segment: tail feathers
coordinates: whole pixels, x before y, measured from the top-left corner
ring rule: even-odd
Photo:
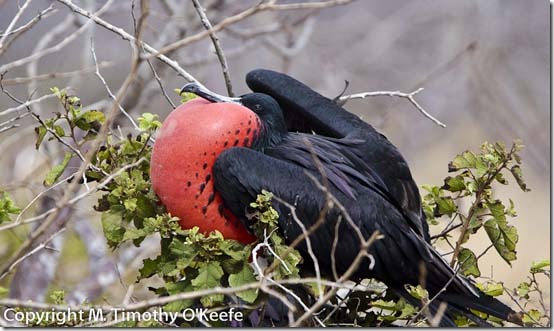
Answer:
[[[470,311],[470,308],[522,326],[521,314],[514,311],[496,299],[481,293],[479,297],[472,297],[465,295],[441,294],[430,303],[428,307],[431,316],[436,316],[442,302],[447,303],[447,307],[439,323],[439,327],[457,327],[455,322],[456,316],[463,316],[475,323],[479,327],[491,327],[492,325]],[[421,301],[413,298],[406,290],[395,288],[395,292],[411,304],[415,306],[422,307]]]
[[[447,293],[439,295],[439,299],[447,302],[452,306],[473,309],[493,316],[512,323],[520,325],[523,325],[522,318],[522,314],[516,312],[509,307],[493,297],[481,293],[479,298],[462,295],[450,294]]]
[[[466,309],[460,309],[449,304],[448,305],[445,312],[442,318],[439,323],[439,327],[458,327],[454,321],[457,315],[464,316],[474,323],[479,327],[491,327],[492,325],[478,316],[475,315]],[[429,305],[429,309],[432,315],[436,317],[440,304],[444,301],[436,300]]]

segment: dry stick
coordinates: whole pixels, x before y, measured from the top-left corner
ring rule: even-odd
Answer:
[[[234,97],[231,80],[230,78],[227,60],[218,38],[216,34],[213,30],[212,26],[205,12],[205,8],[203,8],[198,0],[193,0],[193,4],[198,14],[203,25],[207,31],[213,44],[215,51],[220,63],[226,86],[227,90],[228,96]]]
[[[116,98],[113,94],[106,81],[102,75],[101,75],[94,47],[94,43],[92,39],[91,38],[90,44],[91,52],[95,66],[95,74],[99,79],[106,90],[111,99],[115,102]],[[117,106],[119,109],[124,115],[131,123],[136,130],[140,130],[138,126],[134,120],[126,110],[122,107],[120,103],[117,103]]]
[[[150,59],[146,59],[146,61],[153,74],[156,81],[161,90],[164,97],[172,107],[174,110],[176,106],[168,95],[159,76],[152,63]]]
[[[339,278],[336,266],[336,250],[338,243],[339,235],[339,229],[342,219],[340,216],[335,224],[334,233],[334,235],[331,252],[331,261],[332,273],[335,280]]]
[[[169,103],[172,107],[174,110],[176,107],[174,103],[173,103],[171,99],[167,94],[164,88],[160,78],[157,73],[150,59],[146,59],[146,61],[161,91],[165,98]],[[134,7],[135,3],[134,0],[133,0],[132,5],[131,13],[133,21],[133,25],[135,29],[135,36],[136,38],[137,30],[137,26],[136,19],[134,13]],[[145,52],[144,48],[141,44],[141,49]]]
[[[63,35],[67,33],[76,22],[76,19],[72,16],[68,15],[64,20],[46,33],[41,38],[33,49],[31,54],[38,54],[44,50],[50,43],[59,38]],[[37,57],[29,62],[26,71],[28,76],[36,76],[38,73],[38,63],[41,58]],[[27,89],[28,93],[31,94],[37,90],[37,81],[31,81],[31,82]],[[78,36],[86,30],[84,29],[80,31],[78,29],[74,34]]]
[[[78,70],[65,72],[56,72],[27,77],[16,77],[3,80],[3,84],[6,86],[16,85],[29,83],[35,81],[42,81],[52,79],[67,78],[71,78],[75,76],[90,73],[95,71],[95,66],[90,66]],[[98,64],[98,68],[104,68],[112,66],[116,64],[115,62],[103,61]]]
[[[58,10],[53,9],[53,5],[50,5],[48,8],[42,11],[30,21],[26,24],[17,29],[12,31],[9,35],[14,34],[14,36],[4,44],[4,49],[8,49],[12,43],[16,40],[22,35],[29,30],[37,23],[43,18],[45,18],[56,12]]]
[[[294,10],[299,9],[321,9],[341,5],[351,4],[352,0],[334,0],[309,3],[286,4],[280,5],[276,4],[276,0],[272,0],[266,3],[261,2],[257,5],[249,8],[238,14],[226,18],[214,26],[208,31],[204,31],[173,43],[162,48],[155,54],[152,56],[157,56],[177,49],[202,39],[207,36],[211,32],[215,33],[227,27],[227,26],[243,20],[259,12],[266,11]]]
[[[276,282],[272,279],[268,277],[269,282],[273,283],[283,290],[284,291],[291,296],[296,299],[296,300],[302,307],[306,312],[310,310],[309,309],[307,305],[302,301],[300,297],[293,292],[293,291],[282,285]],[[325,324],[316,316],[314,316],[314,318],[319,325],[320,326],[325,328]]]
[[[28,63],[49,54],[54,53],[62,49],[73,41],[88,28],[90,22],[87,22],[81,27],[55,46],[45,49],[41,52],[32,54],[29,56],[22,58],[10,63],[4,65],[0,67],[0,72],[8,71],[14,68]],[[94,15],[101,15],[106,11],[113,1],[114,0],[108,0]]]
[[[181,61],[182,65],[185,67],[195,67],[205,65],[217,60],[217,58],[211,57],[206,57],[204,50],[196,54],[188,56]],[[226,52],[226,58],[228,59],[235,58],[241,55],[248,50],[254,46],[258,45],[257,40],[250,39],[240,43],[240,45],[234,48],[229,48]]]
[[[44,190],[37,194],[21,211],[17,216],[14,222],[13,223],[18,225],[21,221],[21,216],[37,201],[40,197],[48,192],[53,189],[59,186],[67,181],[71,178],[74,178],[75,173],[72,174],[60,180],[56,183]]]
[[[29,100],[15,107],[9,108],[1,112],[0,111],[0,116],[2,116],[13,113],[14,112],[19,112],[31,106],[32,105],[39,103],[48,99],[54,98],[58,97],[54,94],[48,94],[36,99]]]
[[[1,37],[7,36],[24,32],[28,30],[42,18],[45,18],[51,14],[56,11],[53,7],[53,5],[50,5],[49,7],[42,11],[36,16],[31,20],[27,23],[20,27],[7,33],[1,33],[0,36]]]
[[[11,31],[12,31],[15,25],[25,10],[32,0],[26,0],[20,8],[10,23],[0,39],[0,55],[2,55],[6,50],[7,49],[4,44]]]
[[[308,251],[308,253],[313,261],[315,274],[316,274],[316,279],[319,279],[316,283],[318,288],[319,296],[321,296],[323,292],[323,289],[321,285],[321,274],[319,266],[319,262],[317,258],[314,253],[308,233],[308,232],[305,226],[299,219],[296,213],[296,208],[292,205],[278,197],[274,196],[275,200],[284,205],[291,211],[292,216],[294,220],[298,225],[301,229],[303,234],[305,234],[306,244]]]
[[[378,231],[375,231],[370,237],[369,239],[363,242],[357,255],[354,260],[346,271],[337,281],[339,283],[343,282],[348,281],[350,277],[357,269],[363,258],[370,256],[370,255],[367,251],[373,243],[375,241],[379,239],[380,235]],[[308,318],[312,315],[326,303],[331,299],[331,297],[339,290],[336,288],[332,288],[313,305],[310,310],[306,312],[291,325],[290,326],[294,327],[298,327]]]
[[[65,228],[61,228],[61,229],[57,231],[43,242],[34,248],[23,256],[16,260],[11,264],[10,264],[6,273],[8,273],[14,269],[17,265],[27,258],[36,253],[42,249],[47,248],[46,245],[51,241],[57,236],[65,231]]]
[[[100,26],[120,36],[126,41],[138,43],[143,47],[145,51],[149,53],[173,69],[188,82],[194,82],[202,86],[202,84],[186,71],[175,61],[162,54],[155,49],[153,47],[142,41],[137,41],[136,38],[131,35],[124,30],[111,24],[100,18],[99,18],[97,14],[93,14],[75,5],[69,0],[56,0],[63,4],[76,13],[90,19]]]
[[[11,129],[16,128],[22,126],[19,124],[14,124],[4,127],[0,128],[0,133],[2,133]]]
[[[384,91],[366,92],[343,96],[338,99],[341,101],[345,101],[353,99],[363,99],[367,97],[380,96],[387,96],[403,98],[408,99],[410,103],[415,106],[418,111],[436,124],[442,127],[446,127],[446,125],[431,115],[415,100],[414,96],[423,90],[423,88],[421,88],[409,93],[405,93],[398,91]]]
[[[276,40],[270,37],[265,37],[263,40],[264,44],[270,48],[284,58],[291,58],[296,56],[299,54],[309,41],[315,26],[316,19],[312,17],[307,19],[295,42],[291,47],[287,47],[279,44]]]
[[[75,178],[80,178],[90,164],[94,154],[108,133],[108,129],[110,124],[117,112],[117,105],[124,95],[136,77],[140,58],[137,48],[133,49],[136,54],[131,66],[131,70],[122,85],[117,94],[116,99],[106,117],[106,120],[92,144],[90,149],[86,156],[86,162],[83,162],[79,169],[78,174]],[[27,239],[18,249],[16,253],[11,256],[0,272],[0,279],[7,275],[10,265],[19,259],[33,245],[34,241],[48,229],[54,222],[59,211],[70,202],[70,196],[74,194],[79,188],[78,181],[73,181],[69,186],[55,209],[41,225],[36,230],[31,233]],[[106,8],[105,4],[102,8]]]

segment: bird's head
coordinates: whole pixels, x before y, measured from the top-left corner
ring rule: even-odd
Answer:
[[[282,109],[276,100],[264,93],[250,93],[237,97],[229,97],[218,94],[209,90],[203,86],[197,83],[188,83],[181,89],[181,93],[188,92],[195,94],[211,102],[224,102],[238,104],[243,106],[254,112],[260,119],[263,124],[265,131],[265,137],[261,137],[263,148],[276,143],[281,140],[281,135],[287,132],[287,128]]]

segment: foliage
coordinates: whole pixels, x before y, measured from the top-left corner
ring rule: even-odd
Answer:
[[[10,220],[10,214],[18,214],[22,211],[15,204],[8,193],[0,191],[0,224],[4,222],[9,222]]]
[[[502,143],[482,143],[480,153],[466,151],[456,156],[448,165],[448,171],[454,174],[445,178],[443,187],[424,185],[423,188],[428,192],[423,198],[423,208],[430,224],[439,225],[438,219],[444,216],[448,216],[450,221],[447,227],[437,238],[448,242],[454,247],[453,261],[458,262],[463,275],[478,277],[482,274],[478,265],[478,256],[470,249],[462,246],[476,233],[481,229],[485,231],[491,243],[501,257],[509,264],[516,259],[516,247],[518,236],[516,228],[508,223],[508,217],[516,217],[513,200],[509,199],[509,206],[494,197],[494,183],[508,186],[508,180],[503,176],[507,173],[511,173],[522,190],[529,191],[524,181],[520,167],[521,161],[519,153],[523,147],[520,141],[516,141],[508,151]],[[452,231],[461,227],[461,232],[453,246],[449,241],[452,237]],[[462,205],[469,200],[470,206],[467,211],[460,210]]]
[[[538,277],[543,277],[550,283],[550,260],[544,260],[537,262],[533,262],[529,270],[529,275],[526,281],[520,283],[513,291],[513,296],[517,298],[520,303],[521,301],[525,312],[523,320],[526,326],[541,326],[550,325],[549,309],[546,305],[543,291],[541,290]]]

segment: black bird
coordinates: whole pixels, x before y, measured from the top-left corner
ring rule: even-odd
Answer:
[[[374,278],[385,283],[388,287],[414,305],[421,305],[405,289],[405,284],[420,285],[421,264],[426,271],[425,287],[432,298],[444,289],[428,308],[435,313],[441,301],[448,303],[448,310],[440,326],[455,326],[452,314],[463,314],[482,326],[487,324],[468,310],[475,309],[502,319],[521,324],[520,316],[501,302],[482,293],[466,278],[457,274],[429,243],[428,225],[422,212],[419,194],[406,162],[397,149],[381,134],[358,117],[289,76],[260,68],[249,73],[246,78],[247,84],[255,92],[236,98],[226,98],[189,83],[183,88],[213,102],[237,102],[251,109],[261,119],[262,127],[251,148],[236,147],[226,150],[218,158],[213,168],[216,191],[220,193],[227,207],[249,227],[247,212],[250,204],[263,189],[271,192],[289,205],[274,200],[273,206],[279,213],[279,227],[288,243],[303,234],[302,229],[295,221],[289,207],[294,206],[296,215],[307,229],[316,222],[326,202],[326,195],[313,179],[329,181],[329,191],[345,208],[366,240],[377,230],[385,237],[373,243],[369,250],[374,260],[364,259],[354,274],[353,279]],[[325,221],[309,238],[321,270],[332,276],[332,269],[340,275],[347,270],[360,250],[361,243],[352,227],[343,220],[338,227],[338,234],[335,233],[336,224],[341,218],[341,211],[334,206],[326,214]],[[304,242],[297,247],[309,261],[307,248]],[[331,256],[335,234],[339,238],[333,260]]]

